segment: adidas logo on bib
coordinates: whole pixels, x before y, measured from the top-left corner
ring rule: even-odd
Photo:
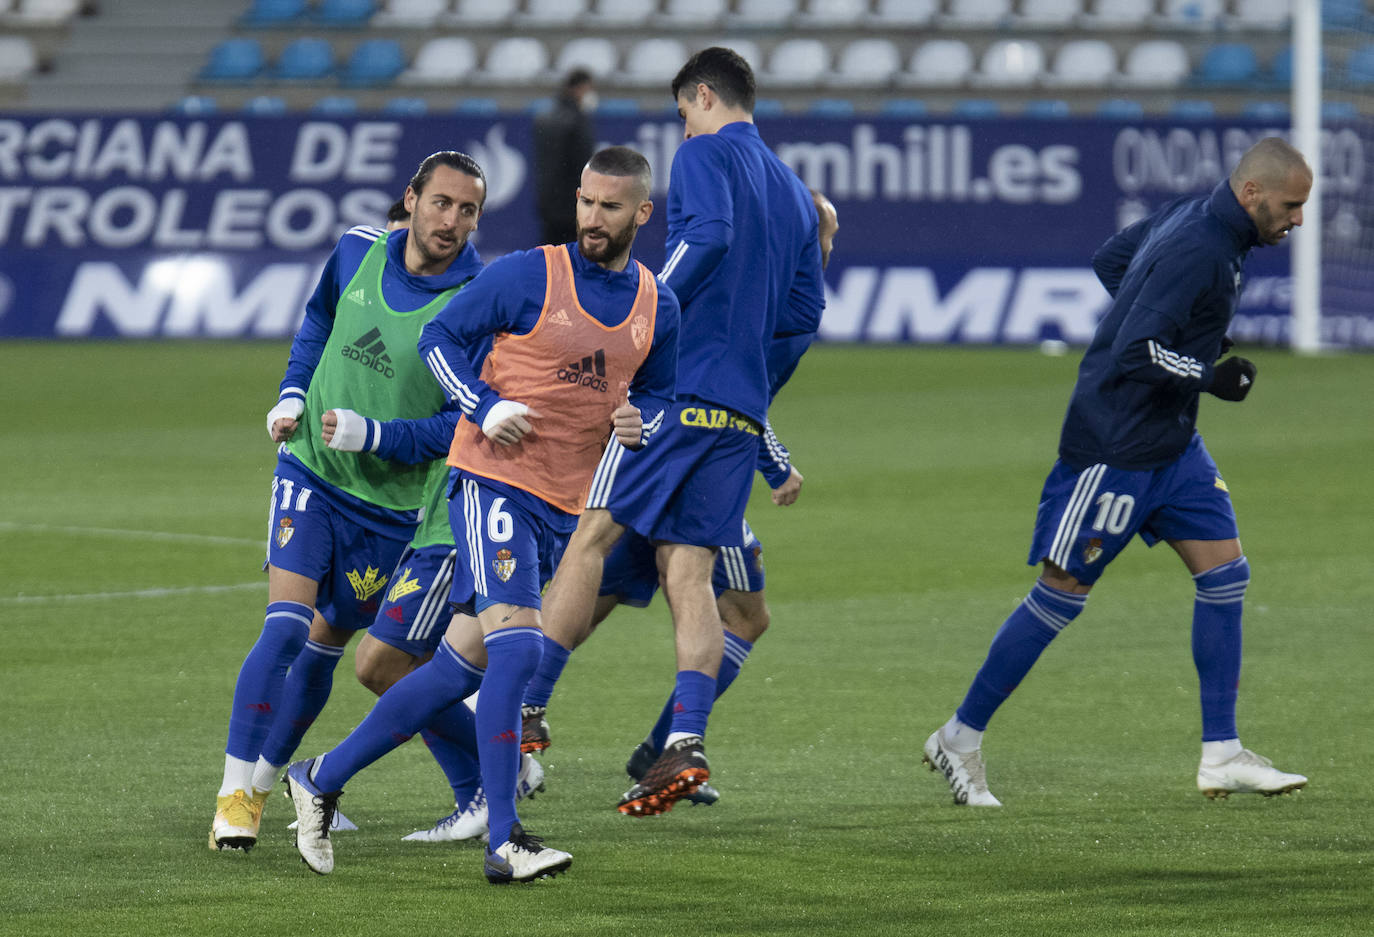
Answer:
[[[386,347],[378,328],[374,327],[351,344],[341,348],[341,354],[390,379],[395,377],[395,371],[391,366],[392,360],[386,352]]]

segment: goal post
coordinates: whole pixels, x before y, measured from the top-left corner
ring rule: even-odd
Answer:
[[[1310,354],[1319,351],[1321,346],[1322,195],[1321,186],[1323,173],[1321,145],[1322,103],[1322,63],[1321,0],[1294,0],[1292,27],[1293,48],[1292,113],[1293,144],[1306,158],[1313,171],[1313,187],[1304,211],[1304,223],[1293,235],[1291,257],[1293,284],[1290,343],[1294,351]]]

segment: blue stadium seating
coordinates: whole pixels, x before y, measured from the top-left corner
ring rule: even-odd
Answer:
[[[245,112],[261,116],[276,116],[286,114],[288,110],[288,105],[282,97],[267,95],[259,95],[245,102],[242,108]]]
[[[1290,108],[1282,102],[1269,100],[1258,100],[1244,103],[1241,110],[1241,115],[1247,118],[1287,123],[1290,119]]]
[[[772,117],[779,117],[783,115],[785,111],[785,107],[780,100],[768,98],[756,99],[754,112],[755,116]]]
[[[1212,120],[1216,115],[1216,108],[1212,101],[1204,99],[1182,99],[1174,102],[1170,108],[1168,113],[1171,118],[1182,120]]]
[[[461,115],[476,116],[492,116],[497,115],[502,111],[499,103],[495,98],[479,97],[470,97],[460,100],[454,108],[454,112]]]
[[[1287,88],[1291,86],[1293,71],[1293,50],[1291,46],[1286,46],[1275,55],[1269,70],[1269,78],[1277,85],[1282,88]],[[1321,60],[1321,73],[1324,80],[1328,74],[1328,61],[1323,53]]]
[[[1022,112],[1025,117],[1041,119],[1063,119],[1071,116],[1071,108],[1067,101],[1059,99],[1036,99],[1026,103]]]
[[[1346,68],[1346,79],[1351,85],[1361,86],[1374,84],[1374,44],[1366,44],[1353,52],[1347,61]]]
[[[194,115],[213,114],[218,110],[216,98],[203,95],[187,95],[172,104],[172,110],[178,113],[188,115]]]
[[[1322,0],[1321,7],[1322,28],[1327,29],[1347,29],[1352,30],[1364,28],[1367,21],[1363,0]]]
[[[374,38],[365,40],[357,45],[349,57],[340,74],[341,84],[352,87],[379,86],[391,84],[407,65],[405,53],[399,42],[392,39]]]
[[[808,108],[808,113],[813,116],[826,117],[848,118],[854,116],[856,109],[852,101],[842,98],[820,98],[812,101]]]
[[[253,0],[251,5],[238,21],[240,25],[252,27],[277,27],[293,25],[305,19],[308,9],[306,0]]]
[[[424,99],[412,97],[397,97],[386,100],[381,108],[383,113],[394,116],[424,116],[428,111],[428,104]]]
[[[967,119],[987,119],[1001,117],[1001,107],[995,100],[987,99],[963,99],[955,105],[952,112],[954,116]]]
[[[345,116],[356,114],[359,106],[353,97],[332,95],[319,98],[313,105],[311,109],[313,112],[338,116]]]
[[[1253,48],[1246,43],[1221,43],[1208,48],[1197,68],[1196,79],[1198,83],[1206,85],[1234,85],[1252,82],[1259,73],[1258,59]]]
[[[1122,98],[1115,98],[1102,102],[1095,111],[1099,117],[1116,120],[1138,120],[1143,118],[1145,114],[1143,105],[1138,100]]]
[[[279,57],[273,74],[278,79],[292,81],[320,80],[330,76],[334,70],[334,52],[328,40],[316,37],[300,37],[289,42],[283,49]]]
[[[1361,116],[1356,104],[1350,101],[1324,101],[1322,108],[1322,117],[1324,121],[1333,121],[1356,120]]]
[[[600,116],[637,116],[641,113],[638,102],[632,98],[603,98],[597,103],[596,114]]]
[[[261,74],[265,67],[265,58],[261,42],[252,38],[230,38],[219,43],[212,49],[208,63],[199,75],[201,81],[250,82]]]
[[[313,22],[324,26],[348,28],[361,28],[366,26],[376,10],[375,0],[321,0],[312,17]]]
[[[908,119],[925,117],[928,113],[928,108],[924,101],[912,98],[897,98],[885,100],[881,105],[879,113],[884,116]]]

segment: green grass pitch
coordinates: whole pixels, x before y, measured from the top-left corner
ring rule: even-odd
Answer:
[[[663,607],[619,611],[573,659],[552,703],[547,791],[521,811],[529,828],[576,855],[569,874],[524,887],[492,888],[482,879],[479,846],[401,843],[401,836],[448,812],[447,787],[421,744],[413,741],[354,779],[341,804],[362,830],[337,836],[337,872],[318,878],[295,855],[286,800],[274,795],[251,855],[216,854],[205,848],[235,675],[260,626],[266,583],[260,571],[273,452],[262,427],[286,358],[285,344],[0,344],[4,411],[0,426],[0,934],[7,935],[691,935],[1351,935],[1374,931],[1374,718],[1370,491],[1374,484],[1374,357],[1299,358],[1258,350],[1259,384],[1242,405],[1204,398],[1201,425],[1235,499],[1254,579],[1248,594],[1240,718],[1243,741],[1312,781],[1296,796],[1207,802],[1194,788],[1199,719],[1189,641],[1192,583],[1171,551],[1132,545],[993,723],[984,746],[1000,811],[954,807],[943,782],[920,766],[921,742],[956,706],[994,631],[1033,580],[1023,558],[1040,484],[1049,466],[1078,356],[1046,357],[1034,351],[818,347],[775,406],[774,423],[807,480],[798,505],[777,509],[759,485],[749,517],[764,542],[773,626],[715,712],[707,745],[721,802],[639,821],[616,814],[625,758],[650,725],[672,680],[671,631]],[[347,655],[302,757],[335,744],[371,706]]]

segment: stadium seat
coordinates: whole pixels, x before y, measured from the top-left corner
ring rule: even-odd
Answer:
[[[305,18],[308,12],[307,0],[254,0],[238,21],[240,25],[250,27],[278,27],[294,25]]]
[[[1322,120],[1327,121],[1336,121],[1355,120],[1361,117],[1360,111],[1355,103],[1350,101],[1336,101],[1332,100],[1323,102],[1322,109]]]
[[[1028,87],[1038,83],[1044,70],[1044,52],[1039,43],[1032,40],[1007,39],[994,42],[985,51],[980,63],[979,71],[971,78],[974,84],[980,86],[1011,87]]]
[[[398,76],[398,81],[403,84],[414,85],[459,85],[472,74],[477,65],[477,54],[473,43],[465,37],[446,36],[429,40],[420,47],[410,67]]]
[[[953,117],[967,119],[991,119],[1000,117],[1002,113],[1000,105],[995,100],[985,99],[963,99],[956,103],[952,110]]]
[[[587,20],[588,26],[612,26],[618,28],[642,27],[658,9],[658,0],[596,0],[592,11]]]
[[[710,41],[703,41],[698,48],[717,46],[733,50],[747,62],[756,73],[762,68],[765,58],[757,43],[751,40],[731,37]]]
[[[482,82],[488,84],[523,85],[543,84],[547,80],[548,54],[544,45],[540,40],[530,37],[506,37],[496,41],[487,52],[483,70],[477,77]]]
[[[618,63],[618,53],[614,42],[605,38],[585,36],[579,36],[566,42],[556,56],[552,70],[552,81],[560,80],[575,68],[584,68],[598,79],[605,79],[615,71]]]
[[[939,11],[939,0],[878,0],[868,21],[872,27],[880,30],[895,29],[905,29],[928,25]]]
[[[627,53],[621,76],[623,82],[629,85],[667,89],[688,55],[687,49],[680,40],[668,38],[650,38],[638,41]]]
[[[334,52],[328,40],[316,37],[300,37],[289,42],[283,49],[278,58],[273,74],[278,80],[295,81],[321,80],[331,75],[334,69]]]
[[[25,0],[16,6],[9,16],[17,25],[33,27],[54,27],[63,25],[74,18],[81,10],[83,0]]]
[[[514,16],[518,5],[518,0],[454,0],[453,14],[444,20],[455,26],[462,27],[489,28],[506,25]]]
[[[455,114],[467,116],[495,116],[501,113],[500,103],[495,98],[479,97],[465,97],[458,102],[453,110]]]
[[[1291,87],[1293,72],[1293,50],[1291,46],[1285,46],[1276,53],[1270,66],[1268,78],[1275,84],[1281,88]],[[1325,55],[1321,55],[1320,68],[1322,78],[1326,80],[1329,70],[1329,63]]]
[[[1095,0],[1089,10],[1079,19],[1079,23],[1086,29],[1134,30],[1142,29],[1153,13],[1154,5],[1153,0]]]
[[[656,25],[664,29],[685,29],[700,30],[713,29],[721,24],[727,11],[727,0],[665,0],[662,12],[653,19]]]
[[[932,39],[918,46],[913,53],[908,71],[898,76],[898,84],[915,87],[950,87],[964,84],[972,73],[974,65],[972,51],[966,43],[957,39]]]
[[[773,28],[778,29],[790,25],[798,13],[799,0],[736,0],[734,13],[728,18],[727,25],[733,28]]]
[[[1097,117],[1115,120],[1140,120],[1146,115],[1143,105],[1138,101],[1131,99],[1115,98],[1101,102],[1096,110]]]
[[[1189,73],[1190,69],[1187,53],[1182,44],[1173,40],[1157,39],[1139,42],[1128,51],[1122,66],[1122,76],[1120,80],[1123,85],[1134,87],[1170,87],[1181,83]]]
[[[18,83],[26,80],[37,70],[39,62],[35,46],[26,36],[0,36],[0,82],[9,83]]]
[[[637,116],[641,113],[638,102],[632,98],[603,98],[598,102],[595,113],[599,116],[623,117],[630,116]]]
[[[217,113],[218,108],[217,102],[214,97],[202,95],[187,95],[177,100],[171,107],[174,112],[185,115],[201,115]]]
[[[356,100],[350,96],[331,95],[322,97],[315,101],[311,108],[311,112],[339,116],[347,116],[357,113],[359,108]]]
[[[1208,85],[1235,85],[1253,81],[1259,73],[1258,60],[1253,48],[1245,43],[1221,43],[1210,47],[1205,51],[1197,69],[1196,78],[1198,83]]]
[[[252,98],[244,103],[243,108],[244,112],[260,116],[279,116],[288,113],[288,106],[285,100],[279,96],[269,95],[260,95]]]
[[[579,24],[588,12],[588,0],[526,0],[523,12],[516,17],[515,24],[522,27],[545,28],[563,28]]]
[[[1350,55],[1346,65],[1346,79],[1352,86],[1365,86],[1374,85],[1374,44],[1366,44],[1357,49]]]
[[[1054,87],[1105,87],[1113,81],[1117,73],[1117,55],[1111,44],[1102,40],[1090,39],[1077,39],[1065,43],[1056,50],[1049,70],[1044,79],[1046,85]]]
[[[856,108],[851,100],[838,98],[819,98],[812,101],[807,108],[807,113],[813,116],[832,118],[849,118],[855,116]]]
[[[1168,111],[1168,116],[1174,119],[1185,120],[1212,120],[1216,115],[1216,108],[1212,101],[1204,99],[1181,99],[1173,102]]]
[[[1012,17],[1012,9],[1011,0],[948,0],[949,5],[946,13],[936,19],[943,26],[960,29],[993,29],[1007,25]]]
[[[1235,0],[1231,14],[1227,19],[1227,24],[1230,28],[1240,30],[1270,30],[1279,31],[1287,28],[1291,19],[1292,0]]]
[[[808,28],[852,27],[861,22],[868,9],[868,0],[806,0],[804,10],[795,18],[798,25]]]
[[[913,98],[888,98],[883,101],[878,112],[881,116],[905,119],[915,119],[927,116],[928,108],[924,101]]]
[[[1367,14],[1362,0],[1324,0],[1321,4],[1321,16],[1323,28],[1341,30],[1354,30],[1362,28],[1367,21]]]
[[[1068,101],[1060,99],[1034,99],[1025,103],[1022,112],[1023,116],[1036,119],[1064,119],[1071,116],[1071,109]]]
[[[429,109],[427,101],[422,98],[401,96],[388,99],[383,104],[381,109],[383,113],[394,116],[417,117],[426,115]]]
[[[1217,28],[1223,21],[1223,0],[1162,0],[1160,14],[1152,19],[1157,27],[1168,29],[1193,29],[1200,30]]]
[[[365,27],[376,11],[375,0],[320,0],[313,11],[311,18],[313,22],[325,27],[356,28]]]
[[[895,44],[886,38],[865,38],[852,41],[841,51],[834,72],[828,79],[828,83],[837,87],[858,87],[881,88],[886,87],[901,68],[901,56]]]
[[[406,58],[403,48],[397,40],[384,38],[372,38],[360,42],[348,57],[340,75],[341,84],[351,87],[380,86],[391,84],[406,69]]]
[[[1081,0],[1021,0],[1014,20],[1018,25],[1039,28],[1051,28],[1065,30],[1071,30],[1082,11]]]
[[[766,98],[756,98],[754,113],[754,117],[782,117],[785,113],[785,107],[782,102],[776,99]]]
[[[761,84],[792,87],[817,84],[827,73],[830,65],[830,50],[822,40],[813,38],[790,38],[782,41],[770,53],[766,70],[759,76]]]
[[[264,72],[266,64],[262,44],[255,38],[234,37],[222,41],[212,48],[208,63],[199,74],[200,80],[226,82],[250,82]]]
[[[441,15],[448,11],[448,0],[387,0],[386,5],[370,20],[373,27],[396,27],[414,29],[430,28],[436,25]]]
[[[1287,123],[1290,119],[1291,114],[1288,105],[1282,102],[1269,100],[1247,101],[1241,107],[1241,116],[1246,118]]]

